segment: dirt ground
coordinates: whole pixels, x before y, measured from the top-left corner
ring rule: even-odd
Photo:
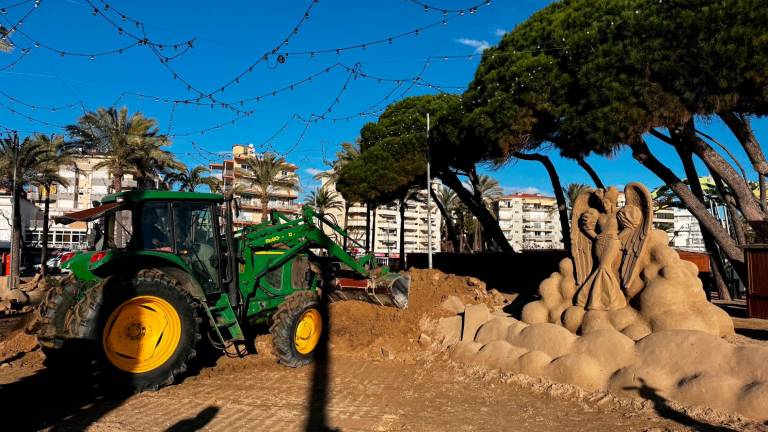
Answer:
[[[130,431],[173,430],[323,430],[321,426],[344,431],[484,431],[507,430],[534,431],[586,430],[601,431],[629,430],[644,431],[667,430],[740,430],[746,426],[737,424],[732,428],[701,423],[674,409],[657,411],[652,404],[619,404],[559,394],[553,395],[504,376],[460,369],[444,362],[428,358],[407,362],[396,360],[369,360],[333,355],[325,365],[291,370],[276,364],[270,355],[257,355],[241,359],[223,358],[214,366],[173,386],[124,398],[117,395],[103,396],[99,389],[68,375],[47,370],[33,359],[42,357],[34,350],[25,364],[18,359],[8,366],[0,368],[0,401],[6,422],[13,421],[12,430],[58,430]]]
[[[3,413],[0,430],[184,431],[205,430],[478,431],[563,431],[578,430],[609,431],[768,430],[768,426],[700,408],[685,408],[650,394],[648,400],[620,399],[605,393],[590,393],[573,386],[551,383],[545,380],[455,365],[448,360],[446,353],[431,349],[422,332],[422,320],[443,314],[437,305],[448,295],[456,295],[465,300],[495,304],[502,300],[497,294],[486,292],[481,281],[422,272],[415,273],[410,308],[405,311],[352,302],[330,304],[331,343],[320,348],[320,362],[304,368],[291,369],[278,365],[271,352],[269,336],[260,336],[256,342],[257,354],[241,358],[221,357],[168,388],[136,395],[117,394],[96,377],[75,373],[75,369],[52,370],[43,365],[44,358],[33,337],[17,331],[12,337],[0,338],[0,405]],[[741,343],[765,343],[763,322],[743,321],[744,334],[737,335]],[[4,326],[19,328],[21,323],[8,322]]]

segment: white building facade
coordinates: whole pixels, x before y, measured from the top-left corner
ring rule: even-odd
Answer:
[[[508,241],[516,250],[535,249],[563,249],[562,233],[559,218],[557,202],[554,197],[536,194],[517,193],[500,197],[494,204],[499,225]]]

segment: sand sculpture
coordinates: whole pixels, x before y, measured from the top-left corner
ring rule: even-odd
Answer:
[[[675,329],[697,330],[721,337],[733,335],[733,323],[724,311],[708,302],[695,264],[680,259],[676,252],[669,247],[667,233],[652,228],[653,209],[651,195],[641,183],[630,183],[625,189],[626,205],[619,209],[617,205],[618,192],[616,188],[589,190],[579,195],[574,205],[572,219],[572,258],[566,258],[560,263],[558,271],[542,282],[539,288],[540,300],[526,305],[522,313],[522,320],[530,324],[547,322],[563,326],[575,334],[587,334],[594,331],[609,329],[616,330],[636,341],[654,332]]]
[[[540,300],[525,305],[520,320],[478,304],[456,309],[456,299],[446,299],[444,309],[460,313],[437,322],[438,338],[454,360],[575,385],[594,391],[608,391],[618,395],[669,399],[688,405],[701,405],[761,420],[768,420],[768,347],[732,344],[723,338],[734,334],[733,322],[725,312],[707,301],[696,265],[682,260],[669,245],[666,233],[652,228],[652,201],[648,190],[637,182],[625,187],[626,206],[617,208],[617,189],[586,191],[579,196],[574,206],[572,220],[572,258],[561,260],[558,270],[539,285]]]

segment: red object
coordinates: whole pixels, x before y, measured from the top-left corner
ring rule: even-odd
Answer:
[[[74,257],[77,254],[74,252],[66,252],[61,255],[60,264],[60,265],[64,263]]]
[[[90,263],[94,263],[99,261],[105,257],[107,255],[108,251],[101,251],[94,253],[90,258]]]
[[[762,244],[758,245],[750,245],[745,248],[748,275],[747,294],[747,301],[748,317],[755,318],[768,319],[768,245]]]
[[[349,289],[349,288],[362,289],[366,289],[369,285],[369,281],[366,279],[341,278],[340,278],[336,278],[336,283],[337,287],[344,289],[344,288]]]
[[[3,275],[10,275],[11,273],[11,258],[10,254],[4,254],[3,253],[2,258],[4,265],[3,267],[4,271]]]

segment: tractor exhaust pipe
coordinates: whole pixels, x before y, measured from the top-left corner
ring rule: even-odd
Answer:
[[[340,278],[334,279],[332,283],[333,288],[329,295],[332,300],[357,300],[380,305],[406,309],[408,305],[409,292],[411,280],[410,275],[406,274],[390,273],[387,273],[366,279]]]

